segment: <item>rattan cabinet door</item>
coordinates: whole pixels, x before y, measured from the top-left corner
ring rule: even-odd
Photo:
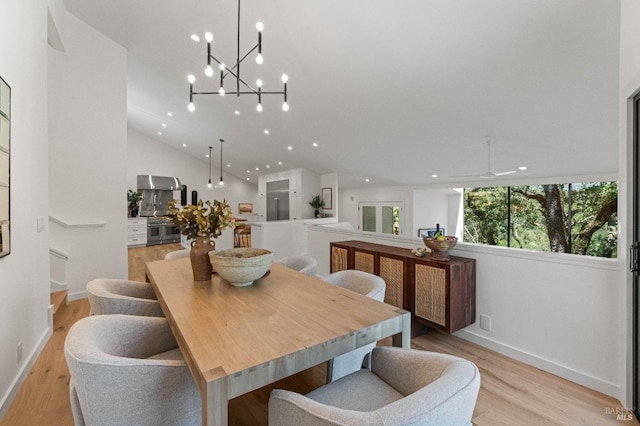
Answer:
[[[385,298],[384,302],[401,308],[405,308],[404,288],[406,268],[406,261],[399,259],[385,256],[381,254],[379,258],[379,276],[384,279],[386,286]]]
[[[361,251],[355,248],[354,253],[354,269],[372,274],[375,274],[375,252]]]
[[[332,273],[348,269],[348,259],[349,249],[332,245],[331,248],[331,266],[330,271]]]
[[[447,315],[448,294],[446,272],[445,268],[419,263],[415,263],[415,315],[419,317],[440,325],[444,327],[447,325],[446,319]]]

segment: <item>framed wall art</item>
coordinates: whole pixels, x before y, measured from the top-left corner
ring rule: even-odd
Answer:
[[[239,215],[240,214],[249,214],[253,213],[253,204],[251,203],[239,203],[238,208]]]
[[[429,237],[434,237],[434,236],[438,231],[442,234],[440,235],[445,235],[445,229],[443,228],[422,228],[418,229],[418,237],[422,238]]]
[[[332,209],[332,189],[333,188],[330,187],[326,188],[322,188],[322,200],[324,204],[323,210],[324,209]]]
[[[0,257],[7,256],[10,252],[10,137],[11,133],[10,129],[11,115],[11,88],[1,76],[0,78]]]

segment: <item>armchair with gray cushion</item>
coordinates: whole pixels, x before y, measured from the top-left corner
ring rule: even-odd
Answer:
[[[331,283],[366,296],[383,303],[386,290],[386,283],[381,277],[361,271],[353,270],[343,270],[326,276],[324,280]],[[371,351],[376,345],[374,342],[339,356],[330,361],[327,371],[327,377],[328,381],[333,381],[362,368],[363,364],[368,367],[368,356]]]
[[[137,425],[201,425],[201,397],[165,318],[122,315],[92,315],[82,319],[72,326],[66,338],[64,348],[66,361],[71,375],[69,390],[75,425]]]
[[[289,268],[306,274],[315,277],[318,265],[317,259],[306,255],[292,255],[279,260],[275,262]]]
[[[87,292],[92,314],[96,315],[109,314],[121,314],[159,317],[164,316],[154,291],[150,283],[126,280],[101,278],[90,281],[87,285]]]
[[[470,425],[480,386],[480,373],[472,362],[454,356],[430,352],[390,347],[376,347],[372,353],[371,371],[363,369],[321,387],[304,396],[295,392],[279,389],[273,390],[269,402],[269,424],[274,426],[381,425]]]

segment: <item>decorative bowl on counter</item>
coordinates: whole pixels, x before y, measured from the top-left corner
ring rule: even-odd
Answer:
[[[272,264],[272,254],[269,250],[254,248],[234,248],[225,250],[209,252],[210,261],[215,273],[230,283],[235,286],[247,286],[263,276],[268,272]]]
[[[448,251],[454,247],[457,243],[457,238],[453,236],[445,236],[440,239],[431,237],[427,237],[423,238],[424,243],[431,251],[431,259],[436,260],[450,260],[450,256],[448,255]]]

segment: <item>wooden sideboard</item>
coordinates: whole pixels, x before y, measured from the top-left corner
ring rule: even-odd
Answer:
[[[475,304],[476,300],[475,289],[475,259],[452,256],[449,261],[431,260],[429,253],[424,257],[415,256],[409,249],[385,245],[352,240],[331,243],[331,273],[351,268],[381,276],[387,284],[385,302],[412,312],[412,337],[423,333],[430,327],[451,333],[461,329],[475,322]]]

